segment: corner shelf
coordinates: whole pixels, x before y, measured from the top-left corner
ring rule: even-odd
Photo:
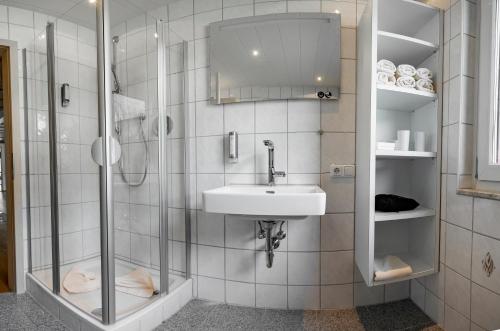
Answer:
[[[378,59],[387,59],[399,64],[403,63],[417,66],[437,51],[439,47],[432,43],[423,40],[385,31],[378,31],[378,46],[377,50],[378,54]]]
[[[382,281],[374,281],[374,285],[381,285],[386,284],[408,280],[432,274],[435,272],[433,266],[427,263],[417,256],[409,253],[395,253],[392,255],[396,255],[406,263],[412,267],[413,273],[407,276],[398,278],[390,279]],[[374,265],[380,265],[383,260],[383,256],[377,256],[374,260]]]
[[[385,212],[375,211],[375,222],[379,222],[396,220],[411,219],[435,216],[435,210],[433,209],[425,208],[420,206],[413,210],[397,212]]]
[[[405,111],[410,112],[436,100],[437,98],[437,94],[408,88],[404,88],[393,86],[377,85],[377,107],[378,109]]]
[[[436,158],[437,154],[436,152],[425,152],[409,151],[387,150],[378,150],[377,149],[376,154],[377,159],[413,159],[432,158]]]

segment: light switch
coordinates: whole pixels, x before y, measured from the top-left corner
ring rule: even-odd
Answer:
[[[351,165],[347,165],[345,166],[344,167],[344,177],[354,177],[355,175],[355,166]]]

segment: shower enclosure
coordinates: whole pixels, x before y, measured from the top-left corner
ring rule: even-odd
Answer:
[[[99,0],[79,2],[65,14],[54,18],[48,17],[36,27],[34,44],[23,51],[25,98],[26,172],[29,272],[34,279],[81,311],[106,324],[111,324],[165,296],[190,278],[190,214],[186,210],[189,194],[189,172],[185,170],[189,164],[189,139],[183,139],[189,130],[187,83],[187,44],[168,28],[166,6],[157,8],[138,8],[134,1]]]

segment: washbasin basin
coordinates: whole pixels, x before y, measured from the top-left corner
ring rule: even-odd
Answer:
[[[278,185],[274,186],[262,185],[230,185],[209,190],[202,192],[204,212],[240,215],[259,216],[268,219],[281,219],[279,218],[298,219],[315,215],[323,215],[325,212],[326,194],[318,185]]]

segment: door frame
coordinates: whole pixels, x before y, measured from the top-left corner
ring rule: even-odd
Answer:
[[[4,83],[4,111],[5,139],[7,155],[6,164],[7,171],[9,174],[7,180],[7,206],[8,236],[11,240],[8,243],[9,265],[9,287],[11,291],[21,293],[25,291],[25,262],[23,230],[22,203],[22,155],[21,136],[22,132],[21,127],[21,112],[19,98],[18,48],[17,42],[10,40],[0,39],[0,50],[3,59],[2,62],[3,68],[2,72]]]

